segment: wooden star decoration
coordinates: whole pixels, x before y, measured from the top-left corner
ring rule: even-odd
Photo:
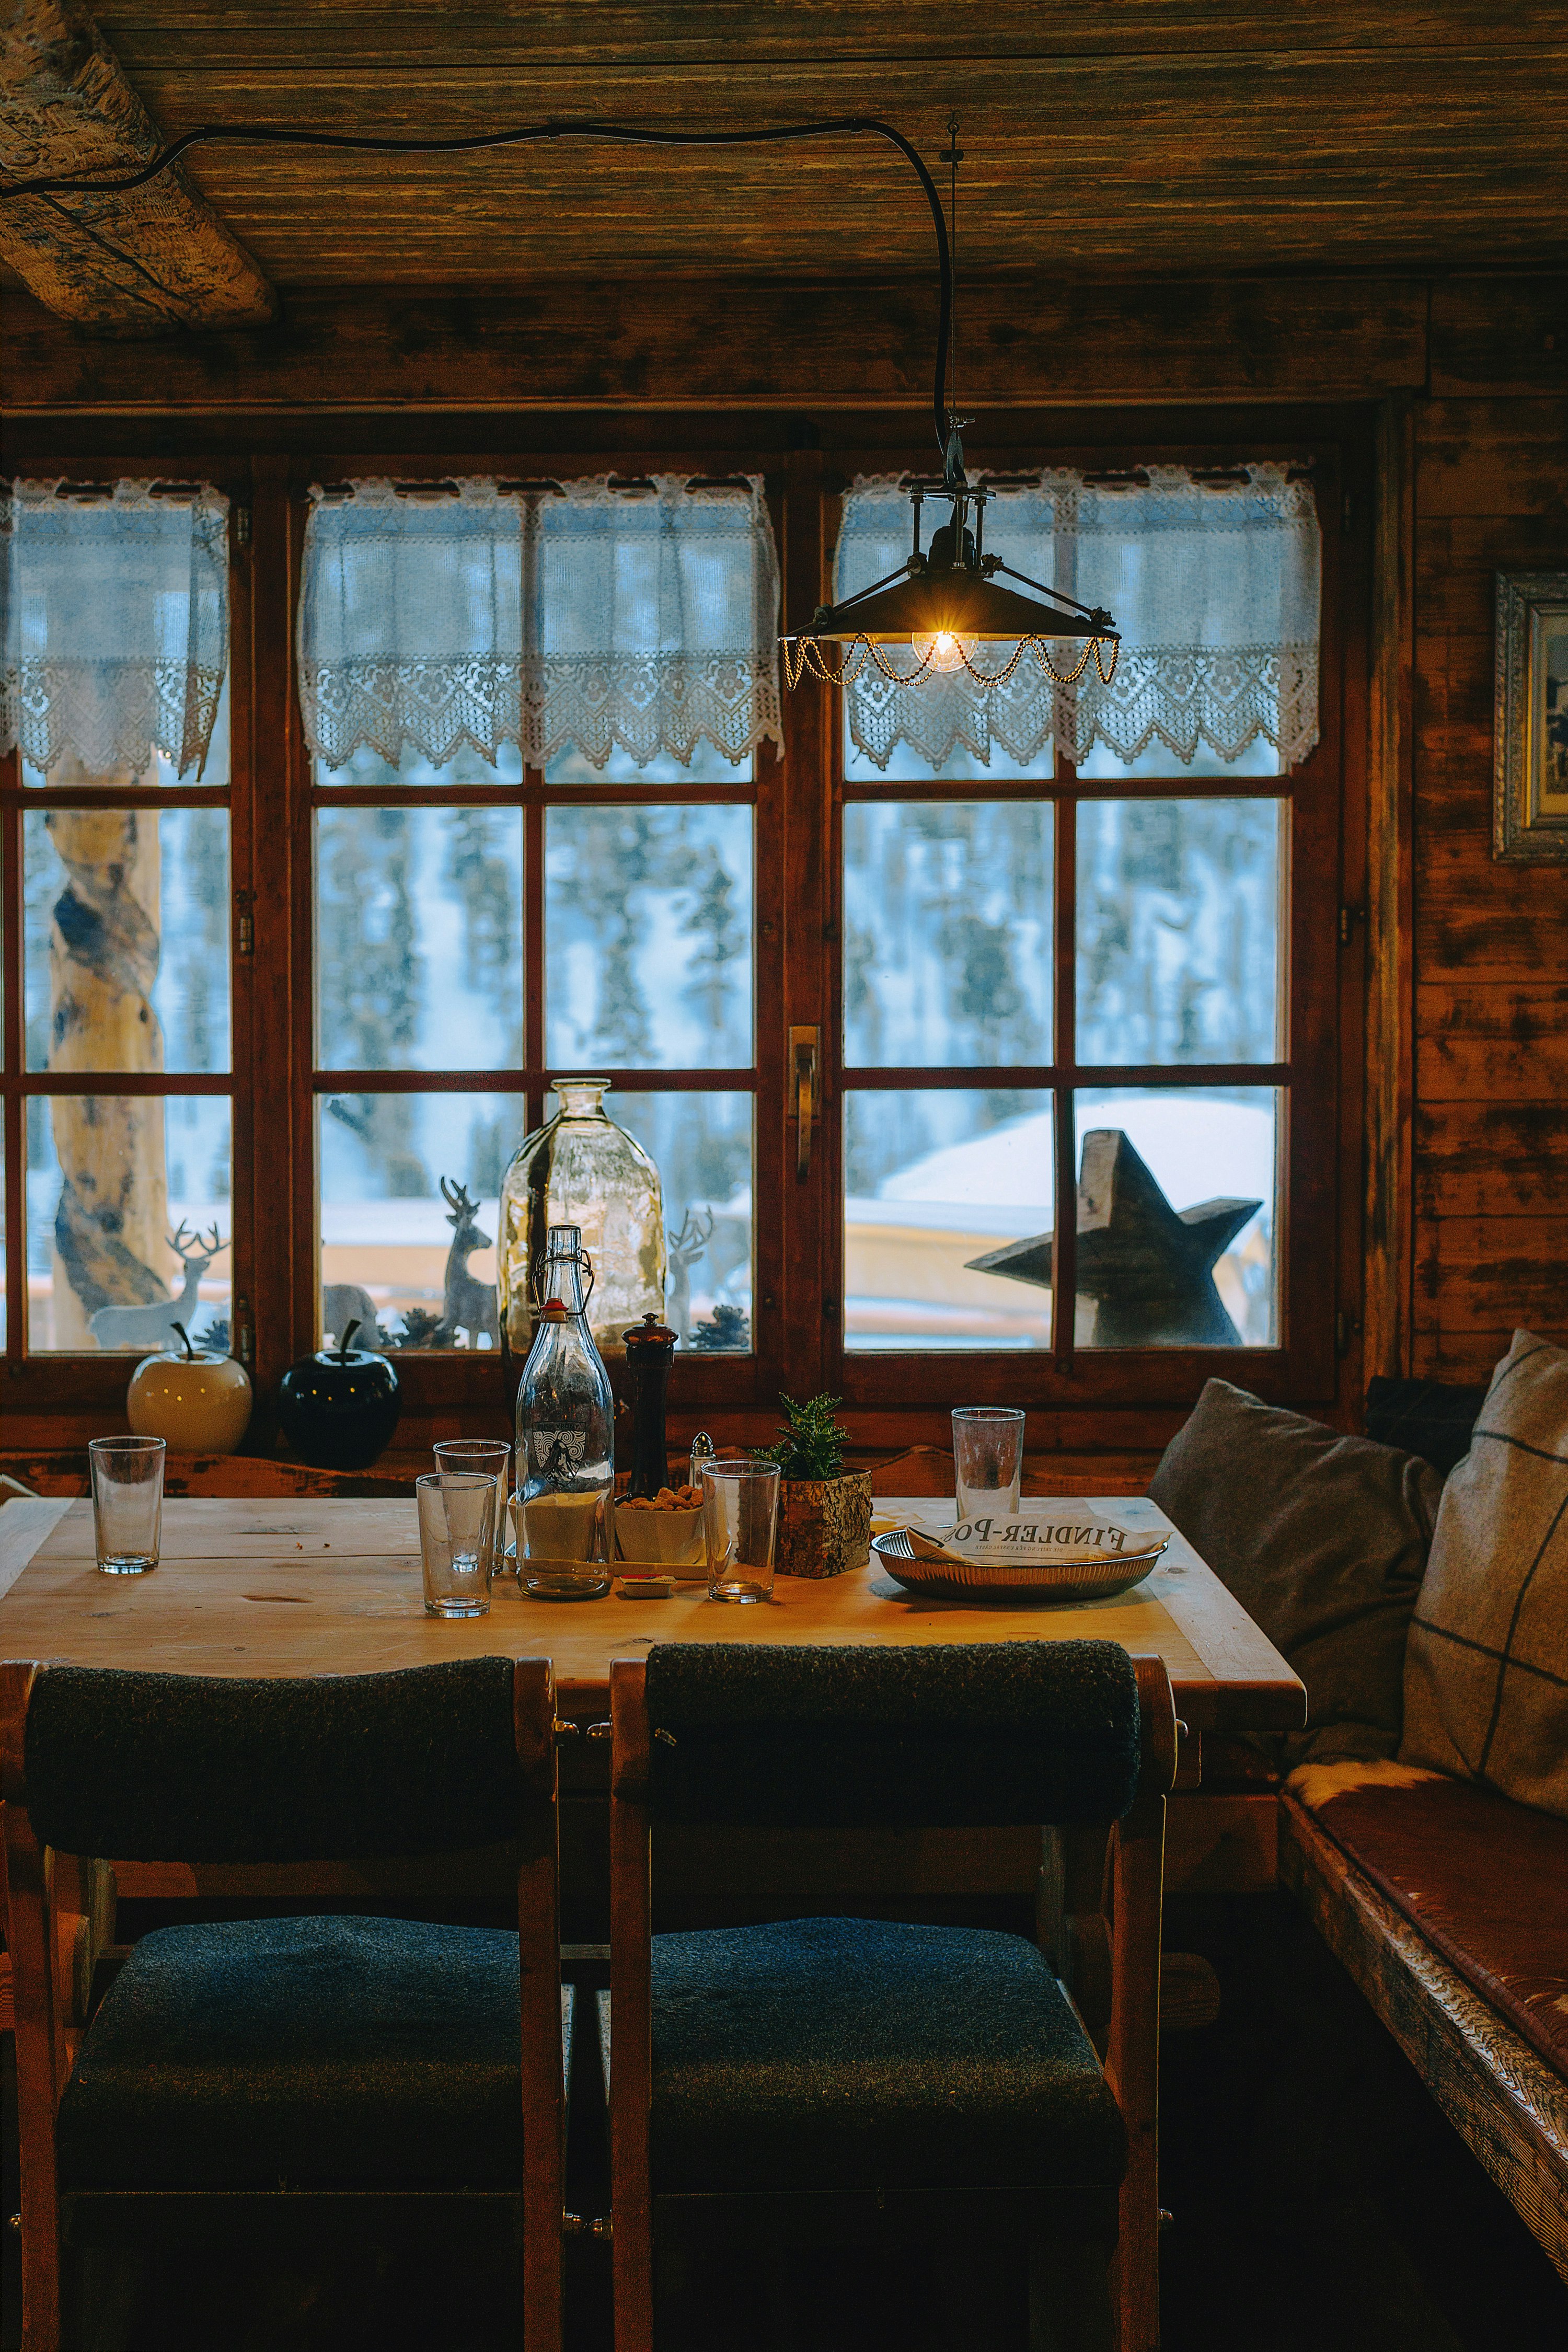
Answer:
[[[1262,1204],[1258,1200],[1212,1199],[1177,1213],[1123,1131],[1100,1129],[1084,1136],[1078,1191],[1076,1293],[1096,1304],[1089,1346],[1121,1347],[1162,1345],[1239,1346],[1243,1341],[1214,1284],[1212,1269],[1232,1239]],[[1053,1286],[1055,1230],[1005,1245],[966,1263],[972,1268],[1047,1287]]]

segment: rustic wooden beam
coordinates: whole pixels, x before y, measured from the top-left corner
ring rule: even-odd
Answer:
[[[58,194],[12,198],[0,205],[0,253],[48,310],[93,334],[122,339],[164,336],[183,329],[256,326],[276,317],[277,299],[254,260],[175,168],[141,189],[123,194]],[[0,37],[0,171],[15,179],[135,168],[153,158],[161,135],[79,0],[18,0]]]
[[[1414,469],[1412,421],[1409,397],[1395,395],[1379,404],[1369,686],[1366,1066],[1366,1256],[1363,1354],[1366,1373],[1397,1377],[1410,1371],[1414,1236],[1411,1121],[1414,1097],[1413,870],[1414,810],[1411,698],[1414,645]]]
[[[703,279],[546,281],[527,294],[480,299],[346,289],[293,293],[279,322],[255,334],[209,334],[145,359],[92,348],[20,299],[5,306],[5,406],[14,412],[215,408],[547,410],[559,407],[756,409],[784,404],[897,409],[928,403],[936,325],[931,283],[801,285],[716,278]],[[963,305],[964,376],[983,409],[1047,403],[1366,397],[1425,383],[1426,289],[1422,280],[1220,281],[1081,287],[1033,278],[966,288]]]

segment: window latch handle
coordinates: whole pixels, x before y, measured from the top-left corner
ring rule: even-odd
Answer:
[[[789,1029],[789,1066],[792,1108],[789,1115],[797,1122],[796,1150],[796,1181],[805,1181],[810,1171],[813,1125],[819,1116],[820,1101],[819,1068],[820,1030],[816,1026],[795,1026]]]

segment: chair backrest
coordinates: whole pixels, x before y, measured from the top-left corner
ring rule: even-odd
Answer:
[[[380,1674],[286,1680],[207,1677],[45,1665],[34,1676],[26,1707],[24,1773],[27,1808],[39,1843],[70,1853],[149,1862],[281,1863],[439,1853],[519,1838],[533,1795],[545,1801],[554,1766],[525,1776],[514,1727],[514,1661],[492,1656]]]
[[[612,1663],[611,1943],[613,2060],[610,2079],[616,2341],[628,2352],[646,2352],[653,2338],[649,2121],[652,2102],[651,1829],[658,1822],[771,1827],[1083,1825],[1091,1843],[1103,1832],[1111,1920],[1106,2068],[1130,2135],[1129,2169],[1121,2197],[1118,2301],[1123,2344],[1154,2341],[1159,1956],[1164,1796],[1175,1775],[1177,1731],[1167,1670],[1160,1656],[1132,1657],[1117,1643],[1047,1641],[856,1648],[717,1643],[655,1646],[645,1659]]]
[[[0,1772],[14,1976],[21,2177],[24,2337],[43,2347],[58,2340],[56,2107],[86,2026],[95,1953],[113,1934],[113,1881],[105,1861],[253,1865],[275,1881],[293,1864],[350,1864],[373,1857],[416,1857],[497,1844],[510,1848],[516,1869],[521,2034],[519,2087],[524,2131],[523,2335],[530,2352],[559,2352],[562,2313],[561,2243],[565,2117],[559,1930],[554,1677],[550,1660],[485,1657],[379,1675],[270,1680],[197,1677],[0,1662]],[[310,1869],[310,1895],[361,1893],[353,1872]]]
[[[1045,1641],[888,1647],[715,1643],[656,1645],[647,1655],[648,1811],[653,1820],[762,1826],[964,1826],[1108,1822],[1127,1813],[1140,1781],[1139,1683],[1129,1654],[1114,1642]]]

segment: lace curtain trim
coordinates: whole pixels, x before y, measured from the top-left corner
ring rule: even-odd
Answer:
[[[1182,765],[1205,749],[1228,763],[1261,739],[1278,751],[1282,771],[1300,762],[1318,741],[1320,534],[1311,485],[1274,464],[1253,464],[1241,482],[1212,484],[1178,467],[1149,467],[1145,479],[1117,488],[1089,482],[1078,470],[1047,469],[1027,488],[998,492],[987,511],[985,541],[1018,569],[1113,612],[1124,633],[1116,671],[1108,686],[1090,670],[1074,688],[1058,688],[1027,656],[1006,686],[983,690],[963,674],[931,679],[913,690],[893,687],[868,664],[845,693],[850,740],[880,769],[901,743],[936,768],[962,749],[985,763],[997,754],[1021,765],[1037,761],[1053,740],[1079,763],[1099,745],[1128,765],[1158,742]],[[848,496],[836,562],[836,596],[848,593],[891,568],[908,550],[909,502],[896,476],[858,478]]]
[[[340,767],[363,744],[395,767],[410,750],[442,766],[468,744],[489,762],[508,741],[540,766],[570,743],[591,765],[605,766],[618,749],[643,765],[663,753],[687,764],[704,739],[736,763],[763,740],[783,743],[776,643],[779,593],[776,551],[760,477],[733,487],[692,487],[675,475],[628,487],[605,476],[513,492],[489,478],[465,478],[445,495],[407,495],[386,481],[356,481],[340,499],[313,488],[300,619],[299,676],[307,740],[327,767]]]
[[[89,774],[145,773],[160,752],[182,776],[205,763],[226,667],[228,645],[227,499],[215,488],[163,493],[147,481],[119,481],[109,497],[60,497],[60,481],[18,481],[0,496],[0,592],[4,598],[0,677],[0,749],[19,748],[25,760],[47,774],[66,757],[76,757]]]

